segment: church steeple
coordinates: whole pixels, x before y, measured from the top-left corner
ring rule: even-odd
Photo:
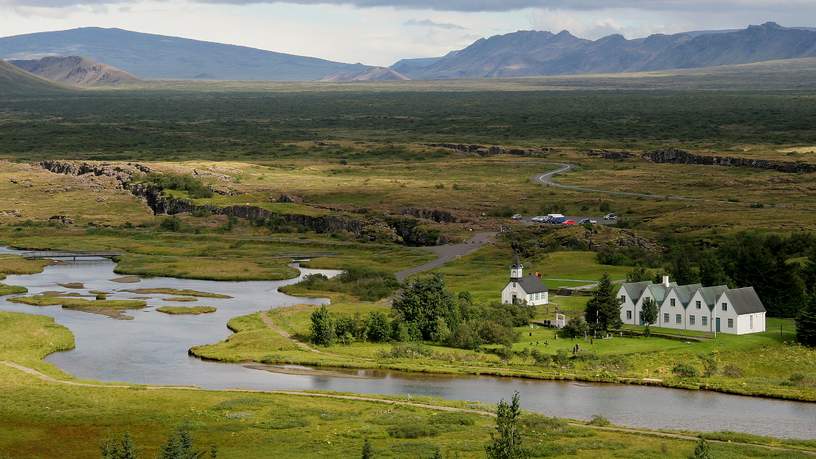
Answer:
[[[517,253],[514,253],[514,260],[513,264],[511,268],[510,276],[511,280],[517,280],[523,278],[523,266],[521,262]]]

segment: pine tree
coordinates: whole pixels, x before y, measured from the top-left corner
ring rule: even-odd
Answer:
[[[696,446],[693,454],[692,459],[714,459],[710,451],[710,447],[704,438],[700,438]]]
[[[812,295],[806,307],[801,310],[796,320],[796,336],[797,342],[807,346],[816,347],[816,295]]]
[[[717,257],[708,251],[700,261],[700,281],[703,286],[709,286],[728,285],[729,281],[723,266]]]
[[[361,458],[364,459],[372,459],[374,456],[373,452],[373,448],[370,443],[368,439],[365,439],[362,450]]]
[[[486,451],[488,459],[518,459],[528,457],[522,446],[522,438],[519,424],[521,411],[519,395],[517,391],[513,396],[511,403],[509,404],[502,399],[497,406],[496,433],[491,435],[492,440],[486,447]]]
[[[110,439],[104,442],[101,448],[101,459],[137,459],[135,447],[129,434],[125,433],[120,440]]]
[[[597,331],[605,332],[611,329],[618,329],[622,324],[620,317],[621,302],[615,295],[611,279],[606,272],[601,279],[592,297],[587,304],[585,312],[585,318],[590,327]]]

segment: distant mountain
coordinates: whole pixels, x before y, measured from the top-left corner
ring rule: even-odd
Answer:
[[[133,32],[120,29],[81,28],[63,31],[37,33],[0,38],[0,59],[37,59],[47,56],[83,56],[118,68],[144,79],[194,79],[233,80],[307,81],[319,80],[329,75],[360,70],[367,67],[360,64],[347,64],[244,47],[173,37]]]
[[[62,57],[51,56],[36,60],[14,60],[8,62],[28,72],[49,80],[71,85],[82,86],[115,85],[123,83],[139,81],[136,77],[122,70],[81,57],[76,56]]]
[[[816,56],[816,31],[803,28],[784,28],[773,22],[736,31],[693,32],[670,35],[653,35],[646,38],[628,40],[620,35],[612,35],[594,41],[578,38],[565,31],[555,34],[549,32],[523,31],[479,40],[463,50],[452,52],[442,58],[403,60],[391,67],[413,79],[491,78],[592,73],[611,73],[696,68]]]
[[[328,76],[321,80],[325,82],[351,82],[374,81],[405,81],[410,79],[396,70],[384,67],[372,67],[358,71],[342,73]]]
[[[69,90],[22,70],[4,61],[0,60],[0,96],[6,97],[11,96],[53,94]]]

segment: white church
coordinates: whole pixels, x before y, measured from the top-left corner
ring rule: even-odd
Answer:
[[[539,276],[533,275],[523,276],[524,268],[519,259],[518,255],[516,255],[510,270],[510,280],[502,291],[502,304],[524,304],[534,306],[549,304],[549,294],[548,289]]]

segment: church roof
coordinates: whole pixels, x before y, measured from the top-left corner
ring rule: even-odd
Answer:
[[[528,294],[548,292],[548,287],[543,283],[541,279],[534,275],[527,275],[515,281]]]

